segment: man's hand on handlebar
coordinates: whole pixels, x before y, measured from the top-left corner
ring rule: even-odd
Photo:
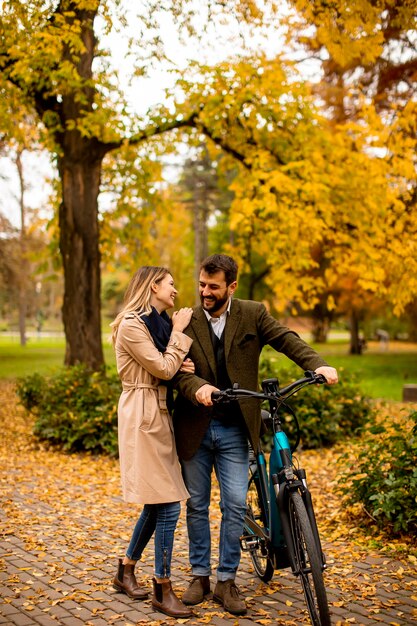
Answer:
[[[217,392],[220,390],[214,386],[209,384],[205,384],[197,390],[195,395],[197,402],[206,406],[213,406],[212,395],[213,392]]]
[[[324,376],[328,384],[336,384],[338,381],[338,376],[337,371],[335,368],[328,366],[321,366],[315,370],[315,374],[320,374]]]

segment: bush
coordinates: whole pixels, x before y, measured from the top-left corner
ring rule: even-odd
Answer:
[[[399,534],[404,532],[412,535],[417,533],[417,412],[413,411],[407,416],[389,416],[370,425],[361,439],[341,461],[344,465],[344,471],[339,480],[340,488],[348,504],[360,503],[378,528],[389,534]]]
[[[107,375],[103,372],[92,372],[82,365],[64,368],[55,377],[47,378],[34,374],[17,380],[17,394],[22,405],[35,417],[34,434],[41,440],[45,440],[70,452],[85,450],[97,453],[105,453],[116,457],[118,452],[117,427],[117,404],[122,389],[117,374]]]
[[[121,390],[121,385],[117,374],[93,373],[83,366],[79,365],[62,369],[53,377],[46,378],[37,374],[18,379],[17,391],[21,404],[35,416],[34,434],[38,437],[71,452],[83,450],[117,456],[117,406]],[[357,386],[343,374],[340,383],[334,386],[314,386],[304,389],[290,399],[290,405],[294,408],[302,428],[302,444],[304,448],[313,448],[330,445],[346,435],[355,434],[368,419],[371,413],[371,405],[360,393]],[[265,378],[278,377],[283,384],[300,377],[300,369],[295,366],[284,367],[277,364],[279,358],[273,350],[265,352],[260,364],[261,380]],[[294,426],[289,419],[286,430],[291,438],[294,433]]]
[[[358,434],[362,428],[374,413],[373,406],[370,399],[363,396],[353,377],[342,370],[339,374],[339,383],[335,385],[310,386],[304,388],[292,396],[288,403],[295,412],[299,422],[301,431],[301,441],[303,449],[310,449],[331,445],[345,437]],[[299,367],[292,364],[282,364],[279,357],[267,350],[263,354],[260,365],[260,382],[267,378],[278,378],[281,387],[301,377],[302,373]],[[293,440],[295,429],[293,421],[288,416],[285,429],[290,439]]]

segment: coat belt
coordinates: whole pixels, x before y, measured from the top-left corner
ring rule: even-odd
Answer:
[[[130,382],[126,381],[122,381],[122,387],[123,391],[127,391],[139,389],[152,389],[157,391],[158,400],[158,404],[160,409],[167,410],[167,389],[166,385],[155,385],[144,383],[137,381],[132,381]]]
[[[158,389],[160,385],[155,385],[144,383],[137,381],[128,382],[123,380],[122,385],[123,390],[138,389]]]

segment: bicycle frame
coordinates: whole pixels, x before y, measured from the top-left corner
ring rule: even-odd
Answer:
[[[283,569],[291,567],[293,573],[298,574],[293,548],[288,516],[287,498],[290,490],[300,490],[311,523],[315,541],[322,559],[322,569],[326,567],[313,508],[311,495],[306,484],[305,471],[301,469],[294,472],[292,466],[292,456],[288,439],[284,431],[278,430],[273,437],[273,444],[269,461],[269,473],[264,452],[260,447],[251,463],[250,469],[255,482],[259,484],[259,492],[262,498],[262,509],[268,518],[263,521],[268,531],[266,534],[248,515],[245,519],[245,528],[249,533],[257,536],[266,541],[270,549],[270,555],[273,559],[274,569]],[[246,546],[246,550],[251,548]]]
[[[263,393],[241,389],[237,386],[212,395],[213,400],[224,401],[246,397],[269,401],[269,412],[263,410],[262,417],[272,422],[273,440],[268,469],[265,455],[260,444],[255,454],[251,449],[247,507],[244,524],[245,533],[241,538],[242,549],[250,553],[255,572],[262,581],[268,583],[272,578],[275,570],[289,567],[301,583],[310,617],[313,626],[330,626],[331,620],[323,574],[326,565],[322,550],[310,493],[307,486],[305,471],[293,465],[292,453],[298,445],[300,432],[295,414],[285,401],[290,395],[308,384],[322,384],[326,380],[320,375],[307,370],[304,378],[294,382],[280,390],[276,378],[262,381]],[[297,434],[296,441],[292,448],[281,424],[279,415],[283,404],[295,420]]]
[[[250,465],[250,470],[254,481],[258,484],[262,505],[261,509],[267,517],[263,520],[266,532],[247,515],[245,519],[245,530],[265,541],[271,559],[275,569],[284,569],[290,567],[294,575],[299,574],[295,558],[288,514],[288,498],[290,490],[298,490],[302,496],[311,525],[316,545],[322,561],[322,570],[326,567],[325,561],[313,508],[311,495],[306,482],[306,472],[302,469],[293,470],[291,447],[287,436],[283,430],[278,415],[278,407],[270,401],[270,409],[273,425],[273,437],[268,470],[265,455],[260,445]],[[247,539],[245,543],[241,543],[244,550],[251,550]]]
[[[262,537],[269,545],[275,569],[283,569],[289,567],[294,560],[289,557],[287,535],[289,531],[287,520],[283,521],[287,528],[283,526],[280,513],[276,504],[276,496],[275,487],[272,477],[278,475],[284,468],[283,459],[291,461],[291,452],[288,439],[285,432],[281,430],[273,434],[273,443],[269,461],[269,473],[267,469],[267,462],[263,450],[259,447],[255,458],[250,467],[254,480],[259,486],[259,492],[262,498],[262,509],[268,518],[263,521],[269,533]],[[260,531],[263,535],[262,529],[247,516],[245,520],[245,528],[252,534],[259,536]]]

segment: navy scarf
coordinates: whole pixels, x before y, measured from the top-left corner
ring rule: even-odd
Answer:
[[[164,310],[160,315],[158,312],[153,306],[151,313],[146,315],[141,315],[141,318],[147,327],[158,350],[163,353],[165,352],[169,341],[172,330],[172,321],[168,315]],[[168,411],[172,414],[173,404],[173,391],[170,381],[164,381],[160,383],[167,386],[167,403]]]
[[[143,320],[147,327],[158,350],[163,353],[165,352],[172,330],[172,323],[170,318],[164,310],[160,315],[153,306],[151,313],[146,315],[141,314],[141,319]]]

